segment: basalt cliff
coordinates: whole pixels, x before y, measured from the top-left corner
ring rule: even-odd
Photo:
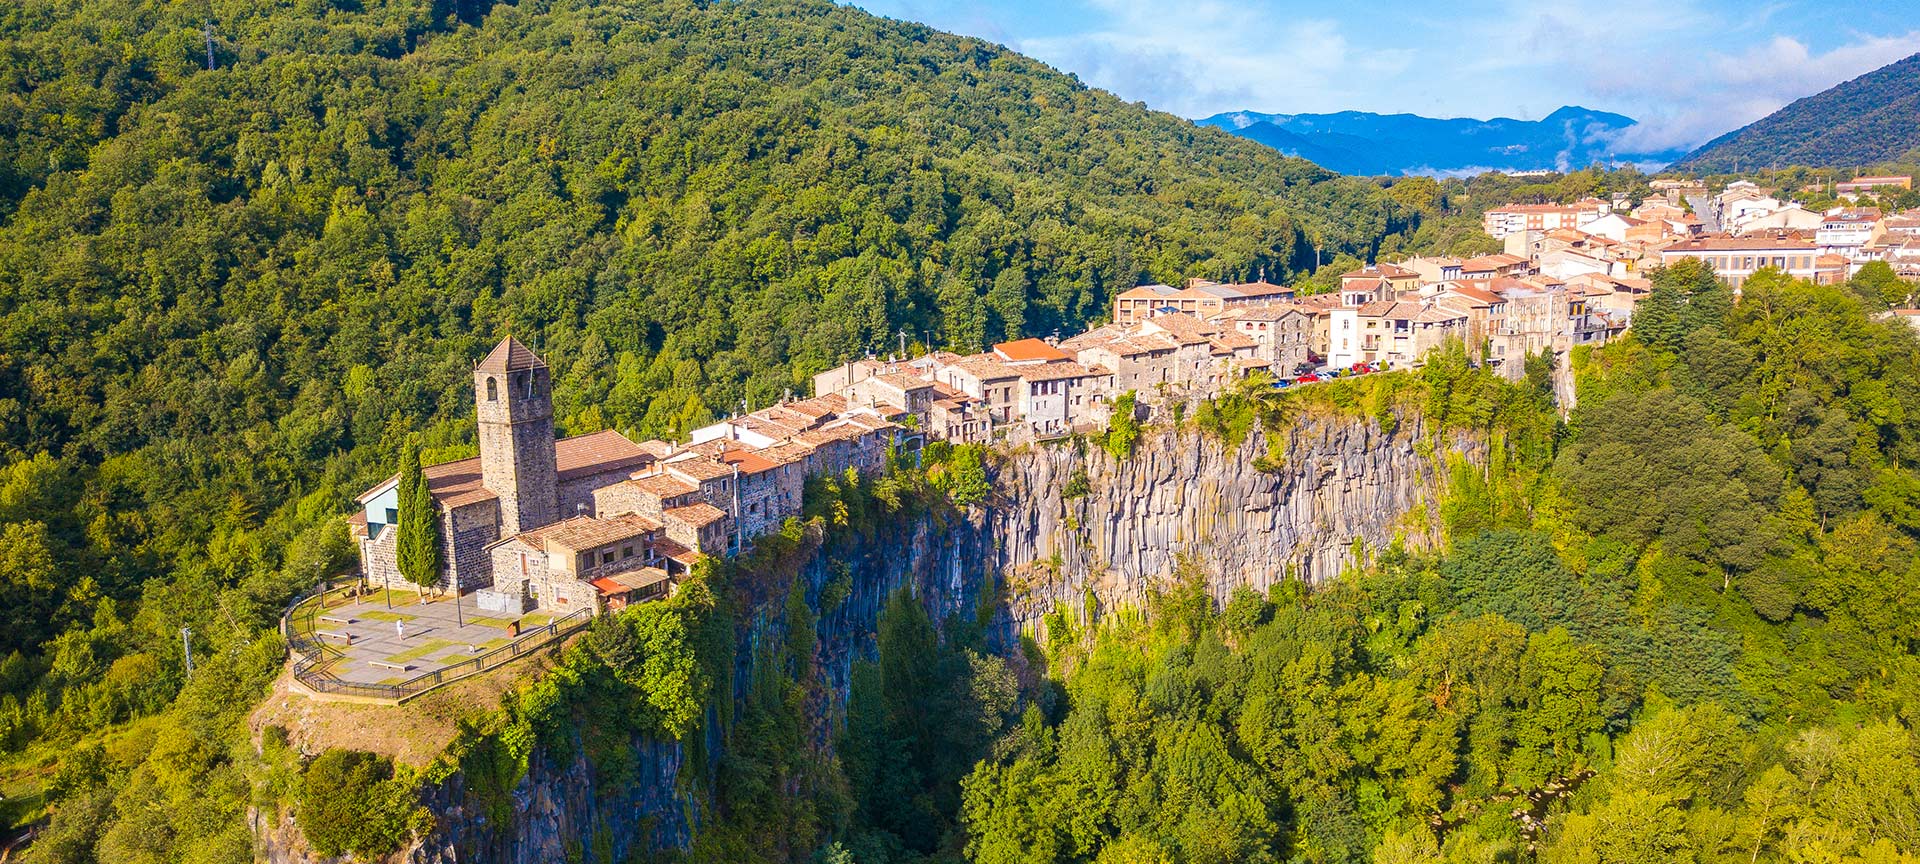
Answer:
[[[873,653],[878,613],[894,590],[910,585],[936,618],[971,612],[987,597],[1004,599],[991,627],[997,648],[1014,651],[1020,636],[1058,604],[1077,605],[1091,592],[1103,608],[1137,604],[1179,569],[1197,569],[1217,599],[1243,584],[1261,590],[1287,577],[1313,582],[1335,578],[1354,557],[1399,541],[1415,548],[1436,542],[1438,505],[1449,457],[1483,462],[1485,444],[1474,435],[1433,434],[1418,416],[1405,417],[1390,431],[1370,419],[1328,414],[1300,418],[1284,429],[1254,430],[1236,445],[1190,431],[1150,431],[1128,458],[1116,459],[1095,444],[1068,438],[995,455],[989,467],[993,490],[988,500],[959,519],[931,517],[819,548],[800,568],[812,602],[838,573],[851,575],[851,593],[818,620],[820,658],[832,692],[844,701],[851,663]],[[583,755],[558,764],[536,753],[512,794],[515,817],[508,823],[491,820],[467,801],[458,773],[425,795],[435,827],[391,860],[418,864],[465,862],[623,861],[636,851],[686,846],[697,829],[701,809],[681,776],[690,761],[713,754],[712,738],[705,747],[637,739],[631,769],[619,783],[602,783]],[[291,819],[255,820],[262,856],[278,864],[313,862]],[[778,608],[760,611],[744,626],[735,681],[744,689],[757,641],[779,634]]]

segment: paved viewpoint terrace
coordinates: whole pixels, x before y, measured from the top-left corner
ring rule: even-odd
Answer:
[[[463,598],[457,611],[452,595],[422,598],[413,592],[390,590],[363,597],[300,608],[288,623],[302,635],[337,652],[325,670],[346,683],[392,685],[463,662],[515,641],[508,627],[517,622],[522,636],[550,622],[551,616],[539,613],[507,618],[480,612],[471,597]]]

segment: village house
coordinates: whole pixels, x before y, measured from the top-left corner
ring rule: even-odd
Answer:
[[[1561,228],[1579,228],[1587,222],[1605,215],[1610,206],[1604,202],[1592,201],[1574,205],[1544,204],[1511,204],[1490,210],[1483,214],[1483,231],[1494,239],[1503,239],[1512,234],[1528,231],[1546,231]]]
[[[1822,254],[1838,255],[1852,261],[1863,260],[1862,249],[1884,232],[1881,211],[1876,208],[1838,208],[1825,215],[1815,235],[1815,241]]]
[[[1429,284],[1452,281],[1461,278],[1462,259],[1449,256],[1425,256],[1408,259],[1399,263],[1401,267],[1414,271],[1418,277],[1421,284]]]
[[[1536,272],[1532,263],[1528,258],[1508,253],[1497,253],[1492,255],[1482,256],[1462,262],[1460,278],[1467,281],[1484,280],[1506,277],[1516,278],[1531,275]]]
[[[1121,293],[1115,299],[1113,323],[1129,324],[1162,312],[1178,312],[1201,318],[1209,316],[1231,306],[1287,300],[1294,296],[1291,288],[1258,281],[1250,283],[1222,283],[1195,278],[1179,289],[1157,284],[1136,287]]]
[[[1358,339],[1358,362],[1383,363],[1395,368],[1408,368],[1420,365],[1425,354],[1449,338],[1462,339],[1466,334],[1469,315],[1464,311],[1435,302],[1377,301],[1357,308],[1354,317]]]
[[[1830,259],[1823,263],[1818,245],[1812,240],[1787,231],[1741,237],[1711,236],[1684,241],[1661,250],[1661,263],[1668,266],[1690,258],[1706,262],[1721,280],[1736,288],[1760,269],[1772,267],[1794,277],[1828,283],[1843,281],[1846,277],[1845,259],[1840,259],[1837,275]]]
[[[1211,320],[1219,324],[1230,326],[1256,343],[1255,357],[1266,360],[1275,374],[1288,375],[1312,364],[1319,356],[1312,348],[1316,315],[1311,308],[1291,303],[1270,303],[1234,308],[1221,312]]]
[[[1891,176],[1869,176],[1857,177],[1852,180],[1835,184],[1834,189],[1836,196],[1846,199],[1852,200],[1863,194],[1882,194],[1889,191],[1907,190],[1912,188],[1912,177],[1907,175],[1895,175]]]
[[[1368,290],[1378,290],[1382,293],[1379,299],[1386,299],[1403,291],[1415,290],[1422,279],[1417,271],[1398,265],[1382,262],[1340,275],[1342,291],[1354,286],[1363,286]]]

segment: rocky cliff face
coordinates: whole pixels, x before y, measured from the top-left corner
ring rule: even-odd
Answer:
[[[1010,455],[1000,464],[995,488],[1002,501],[989,514],[998,568],[1014,586],[1015,615],[1030,620],[1059,601],[1076,602],[1089,587],[1104,605],[1139,603],[1148,589],[1186,560],[1205,574],[1216,599],[1242,584],[1261,590],[1286,577],[1318,582],[1337,576],[1357,549],[1379,551],[1398,538],[1417,548],[1435,540],[1441,459],[1422,454],[1427,429],[1417,418],[1389,434],[1374,423],[1342,416],[1303,419],[1289,429],[1267,433],[1256,430],[1235,448],[1194,433],[1159,432],[1143,439],[1133,457],[1118,461],[1094,446],[1041,445]],[[1476,441],[1455,438],[1440,446],[1480,462],[1485,450]],[[1279,463],[1255,467],[1270,451]]]
[[[999,647],[1010,649],[1021,625],[1033,624],[1057,602],[1078,603],[1089,587],[1105,606],[1135,603],[1184,561],[1205,573],[1216,598],[1243,584],[1262,589],[1288,576],[1315,582],[1331,578],[1350,562],[1356,547],[1378,551],[1398,537],[1414,547],[1433,541],[1443,460],[1421,445],[1429,436],[1416,418],[1389,434],[1372,422],[1347,417],[1311,417],[1273,435],[1256,430],[1236,447],[1192,433],[1156,432],[1143,438],[1134,456],[1118,461],[1095,446],[1064,442],[1032,446],[995,458],[993,500],[959,520],[928,519],[819,551],[802,569],[817,609],[821,589],[842,569],[851,576],[852,592],[838,607],[821,612],[817,631],[829,687],[844,700],[852,661],[872,654],[879,611],[892,591],[911,584],[937,619],[972,609],[1003,580],[1011,601],[997,628]],[[624,861],[631,850],[685,847],[700,817],[684,790],[689,751],[674,742],[636,741],[633,773],[621,784],[599,783],[583,756],[561,765],[536,757],[514,795],[516,818],[511,825],[494,824],[466,807],[458,775],[429,796],[437,827],[432,834],[393,858],[410,863]],[[256,824],[265,860],[293,864],[314,862],[290,820]],[[779,635],[777,608],[745,625],[735,680],[743,699],[757,640]],[[1439,446],[1479,462],[1483,454],[1478,442],[1458,438]]]

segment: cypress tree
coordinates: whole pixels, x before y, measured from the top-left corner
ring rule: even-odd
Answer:
[[[403,452],[399,486],[399,534],[396,540],[396,562],[402,576],[419,586],[423,595],[425,588],[437,584],[441,569],[441,553],[437,514],[423,470],[417,441],[410,438]]]

